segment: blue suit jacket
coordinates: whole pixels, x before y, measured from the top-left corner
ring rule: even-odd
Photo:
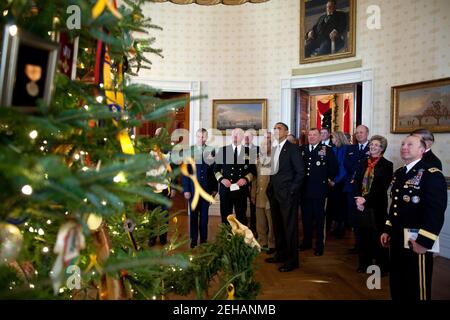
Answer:
[[[218,184],[213,171],[215,151],[213,147],[206,146],[203,152],[203,154],[194,146],[189,149],[189,155],[193,158],[196,163],[196,175],[199,182],[202,187],[207,193],[211,194],[218,191]],[[191,179],[184,176],[182,178],[183,192],[189,192],[194,195],[194,185]],[[192,169],[189,165],[189,173],[193,174],[192,173]]]
[[[349,146],[348,146],[344,161],[344,167],[347,173],[347,178],[348,180],[344,189],[345,192],[354,192],[351,182],[354,178],[355,173],[359,163],[363,160],[368,159],[369,155],[368,156],[369,148],[369,144],[367,144],[365,148],[361,151],[359,151],[359,144],[354,144]]]

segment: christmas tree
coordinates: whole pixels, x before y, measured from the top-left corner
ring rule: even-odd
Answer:
[[[150,55],[162,57],[160,49],[154,48],[151,32],[160,29],[142,12],[143,0],[124,0],[119,8],[110,0],[89,1],[85,0],[10,0],[0,3],[0,26],[3,31],[2,62],[3,77],[10,73],[15,80],[13,88],[3,85],[0,112],[0,260],[0,298],[89,299],[162,299],[171,294],[188,294],[194,290],[198,298],[205,298],[211,279],[220,279],[220,287],[212,298],[223,298],[232,284],[235,298],[255,298],[259,288],[253,277],[253,262],[259,251],[246,244],[242,236],[234,235],[229,226],[222,225],[214,242],[202,245],[192,252],[179,250],[186,242],[186,236],[177,234],[177,216],[167,214],[166,208],[171,206],[170,199],[154,191],[153,185],[175,180],[181,169],[174,167],[160,175],[148,176],[149,170],[170,166],[160,154],[171,147],[166,133],[152,138],[136,137],[134,129],[146,121],[162,120],[173,108],[183,107],[184,101],[161,101],[155,96],[157,90],[144,85],[130,83],[129,79],[142,69],[151,67]],[[169,241],[162,249],[148,248],[148,236],[167,233],[169,218],[173,227]],[[43,52],[50,56],[55,45],[59,48],[59,56],[55,63],[55,75],[50,74],[52,59],[43,64],[34,58]],[[18,43],[17,69],[12,68],[9,43]],[[28,43],[48,43],[45,50],[40,46],[26,50]],[[154,204],[154,210],[142,210],[142,201]],[[23,90],[19,88],[21,71],[27,75]],[[172,189],[181,190],[175,183],[170,183]],[[51,86],[39,85],[47,81]],[[26,108],[19,101],[27,101]],[[51,95],[45,94],[52,86]]]

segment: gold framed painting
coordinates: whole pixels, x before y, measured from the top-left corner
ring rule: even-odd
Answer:
[[[408,133],[418,128],[425,128],[435,133],[441,133],[450,132],[450,78],[445,78],[434,80],[396,86],[391,88],[391,133]]]
[[[235,128],[240,128],[244,130],[253,130],[257,132],[263,129],[267,129],[267,99],[231,99],[225,100],[217,99],[213,101],[213,122],[212,127],[218,130],[222,131],[222,135],[228,132]]]
[[[300,0],[300,64],[304,64],[344,58],[355,56],[355,42],[356,30],[355,26],[356,20],[356,0],[341,0],[337,1],[331,0]]]

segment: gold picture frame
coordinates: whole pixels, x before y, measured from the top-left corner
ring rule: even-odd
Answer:
[[[257,134],[261,130],[267,129],[267,99],[215,99],[213,102],[213,119],[212,128],[220,131],[225,134],[235,128],[240,128],[244,130],[254,130]]]
[[[450,78],[445,78],[395,86],[391,87],[391,133],[408,133],[418,128],[425,128],[435,133],[445,133],[450,132]]]
[[[318,26],[323,26],[326,18],[327,6],[327,0],[300,0],[300,64],[305,64],[332,60],[346,58],[355,56],[356,32],[356,0],[343,0],[337,1],[336,10],[331,19],[333,24],[329,26],[334,26],[339,30],[335,41],[333,42],[324,36],[320,36],[318,31],[325,29]],[[313,32],[309,38],[309,31],[316,30],[317,35]],[[327,34],[331,27],[326,27]]]

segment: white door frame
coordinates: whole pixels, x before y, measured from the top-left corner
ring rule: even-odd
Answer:
[[[290,128],[294,128],[295,98],[294,90],[304,88],[357,83],[362,82],[362,123],[372,129],[373,113],[373,73],[372,69],[366,69],[360,68],[349,70],[309,75],[290,77],[281,80],[281,121],[287,124]]]
[[[147,85],[160,90],[164,92],[178,92],[189,93],[190,98],[189,119],[189,145],[195,144],[195,133],[200,127],[200,99],[192,99],[200,96],[200,81],[182,81],[160,80],[156,80],[146,76],[141,77],[133,77],[131,81],[133,83],[139,83]]]

